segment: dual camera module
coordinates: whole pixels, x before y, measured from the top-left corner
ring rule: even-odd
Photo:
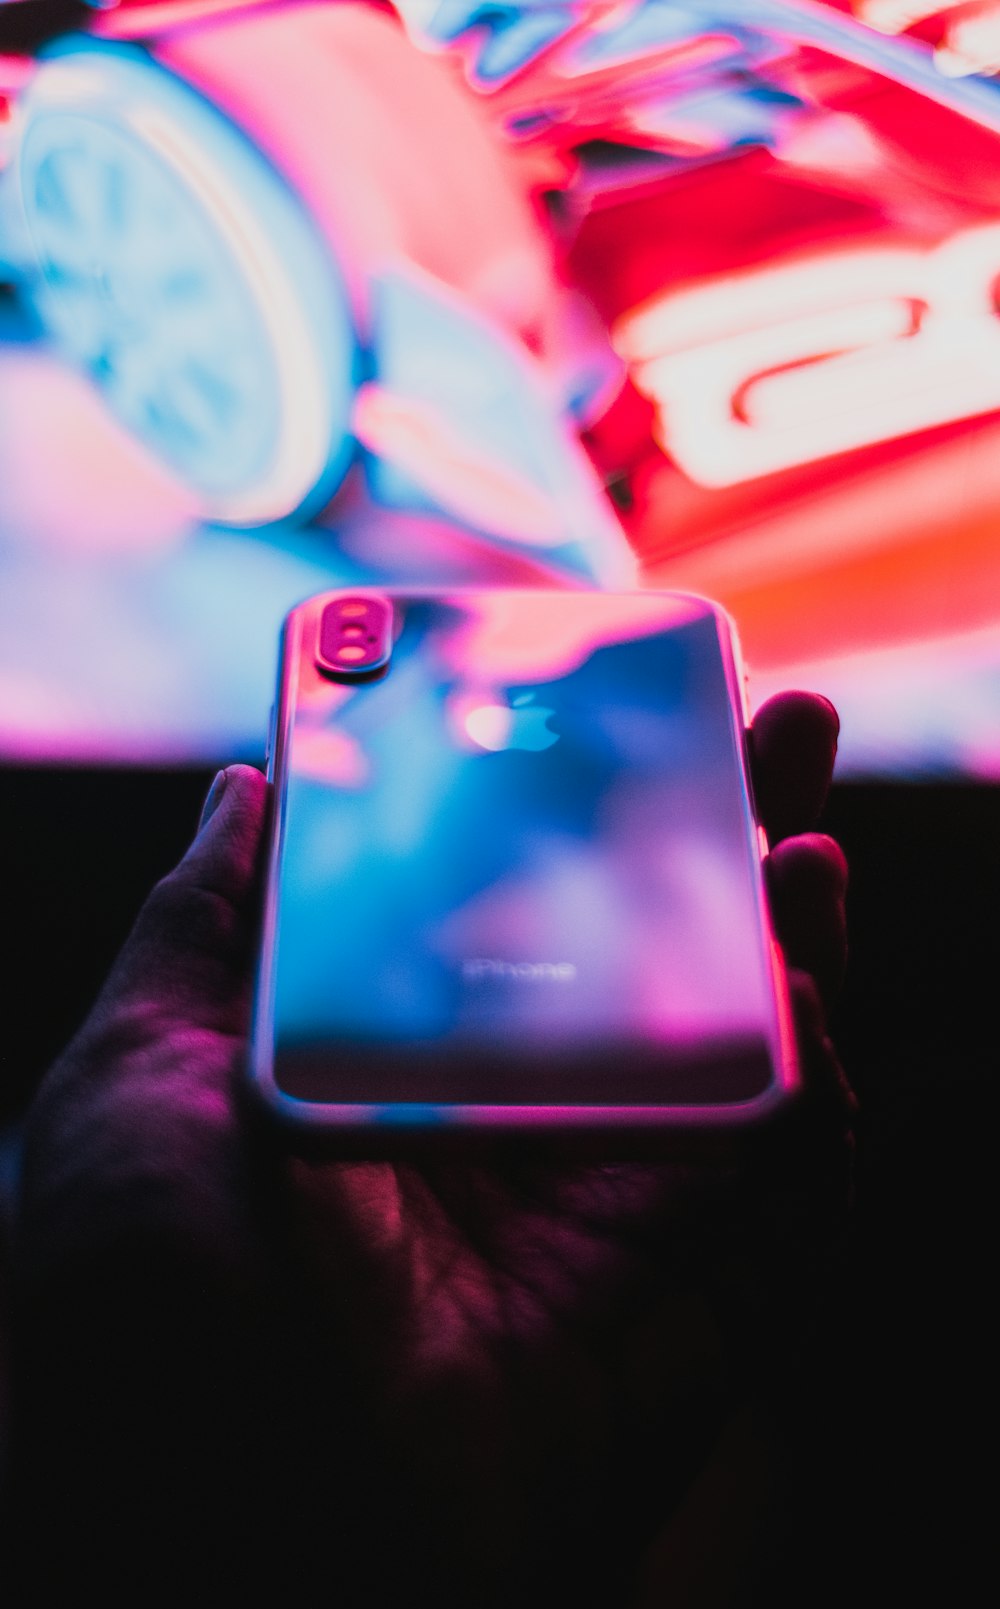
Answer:
[[[393,637],[393,610],[388,600],[376,596],[357,594],[340,597],[326,605],[322,613],[318,635],[317,664],[321,671],[335,679],[351,682],[378,677],[386,669],[391,653]]]

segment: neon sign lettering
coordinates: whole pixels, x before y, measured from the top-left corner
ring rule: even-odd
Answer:
[[[658,297],[620,319],[611,334],[616,349],[629,365],[634,383],[657,408],[654,433],[659,445],[691,480],[706,487],[721,487],[1000,409],[1000,323],[995,292],[1000,270],[1000,222],[965,229],[936,248],[867,247],[718,278]]]
[[[854,10],[860,21],[881,32],[893,34],[905,31],[925,19],[953,9],[960,0],[855,0]]]
[[[938,45],[934,53],[935,64],[944,75],[957,77],[972,74],[993,75],[1000,69],[1000,8],[994,6],[966,15],[959,15],[948,23],[942,43]]]

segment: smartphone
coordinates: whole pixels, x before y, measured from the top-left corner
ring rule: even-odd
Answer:
[[[799,1085],[782,960],[770,923],[761,867],[766,843],[754,813],[746,744],[746,697],[731,623],[719,608],[694,596],[648,591],[618,594],[563,590],[377,591],[363,588],[312,597],[286,619],[268,765],[273,795],[251,1053],[251,1081],[270,1110],[293,1125],[331,1135],[345,1154],[389,1155],[419,1145],[504,1137],[582,1147],[595,1155],[657,1150],[679,1134],[733,1134],[758,1126],[787,1105]]]

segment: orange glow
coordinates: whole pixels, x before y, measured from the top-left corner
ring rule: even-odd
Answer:
[[[900,466],[888,477],[830,489],[820,503],[778,512],[742,540],[737,536],[654,566],[646,574],[651,584],[709,591],[735,618],[751,673],[774,666],[1000,626],[1000,547],[995,534],[1000,429],[994,427],[948,443],[933,453]],[[949,499],[949,488],[965,487],[967,500]],[[979,467],[993,466],[985,485],[980,482]]]

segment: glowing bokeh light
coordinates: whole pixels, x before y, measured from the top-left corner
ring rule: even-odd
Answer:
[[[614,332],[618,351],[632,360],[636,385],[658,404],[658,438],[684,471],[702,486],[722,486],[1000,409],[1000,326],[993,290],[1000,270],[1000,223],[959,232],[931,251],[898,248],[831,252],[820,258],[770,266],[668,295],[622,320]]]
[[[841,762],[871,771],[876,745],[870,707],[883,711],[887,770],[946,763],[986,775],[1000,746],[999,387],[1000,105],[995,4],[795,0],[565,0],[564,4],[338,0],[139,0],[94,10],[85,33],[27,57],[0,26],[0,668],[0,748],[11,754],[171,758],[250,750],[279,617],[296,596],[342,579],[622,585],[642,578],[719,597],[737,618],[753,673],[804,680],[829,668],[845,706]],[[934,698],[864,703],[865,678],[927,655]],[[233,610],[262,637],[237,677]],[[975,710],[975,734],[948,749],[940,733]]]
[[[20,108],[19,189],[44,280],[37,290],[52,329],[72,359],[91,375],[117,415],[203,496],[203,514],[243,524],[265,523],[327,496],[343,471],[350,449],[345,413],[355,366],[355,343],[332,264],[323,259],[309,225],[268,168],[216,113],[130,48],[79,44],[48,57],[32,80]]]

